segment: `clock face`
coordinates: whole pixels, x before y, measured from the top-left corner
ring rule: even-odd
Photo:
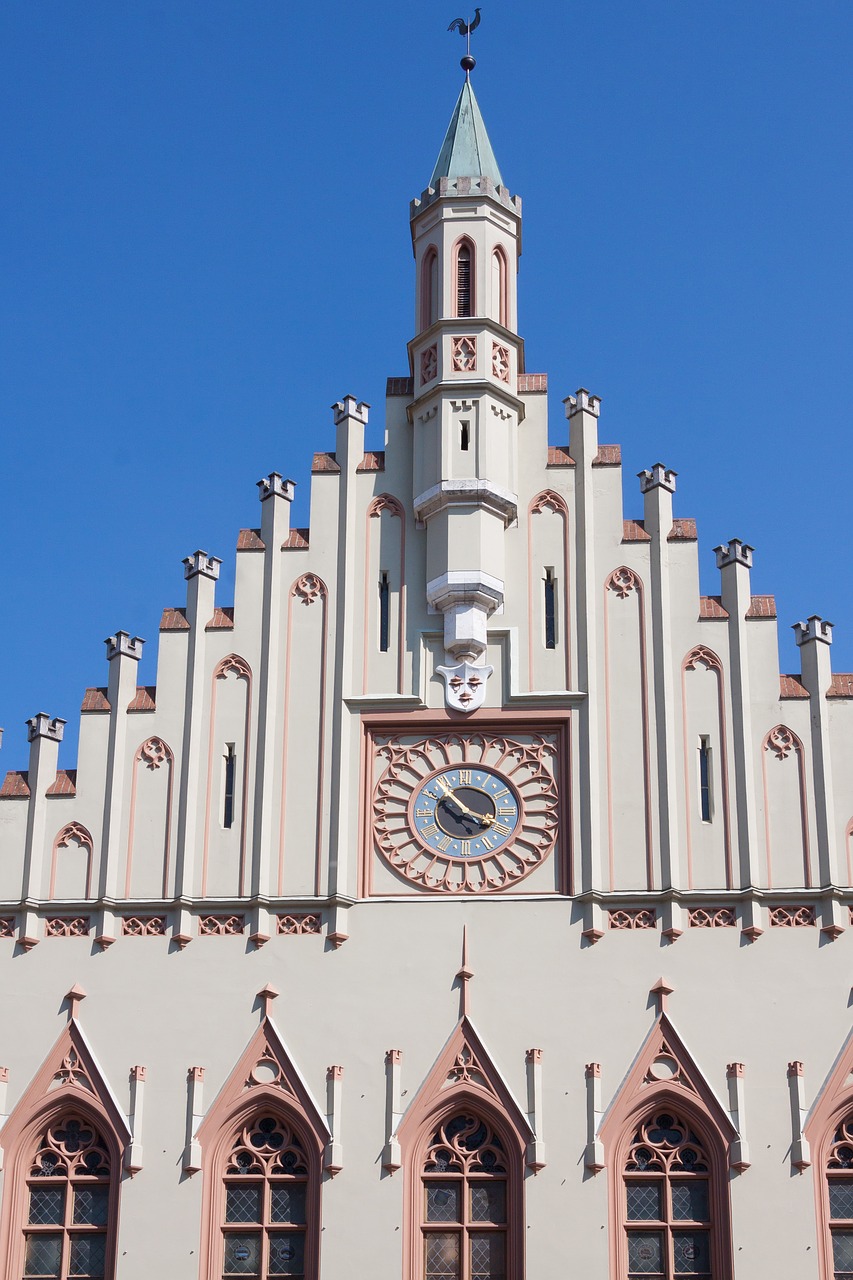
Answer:
[[[464,858],[487,856],[497,851],[512,840],[521,820],[521,801],[508,780],[500,773],[483,765],[439,770],[413,797],[410,817],[413,830],[426,848]]]
[[[552,852],[559,828],[559,795],[557,781],[561,756],[559,730],[508,735],[483,731],[386,734],[371,736],[373,769],[371,817],[374,850],[385,865],[412,886],[435,892],[490,893],[508,888],[533,872]]]

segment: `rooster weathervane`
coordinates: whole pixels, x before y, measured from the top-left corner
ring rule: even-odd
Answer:
[[[474,19],[467,21],[461,17],[455,19],[448,28],[448,32],[457,30],[462,37],[466,38],[466,54],[460,62],[467,75],[476,66],[475,61],[470,52],[470,33],[475,30],[481,21],[481,10],[478,6],[475,10]]]

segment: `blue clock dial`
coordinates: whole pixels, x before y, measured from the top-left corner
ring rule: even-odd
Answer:
[[[451,857],[474,858],[493,854],[511,842],[520,824],[520,801],[515,791],[502,775],[486,767],[473,765],[443,769],[429,778],[415,795],[412,804],[412,826],[419,840],[427,848]]]

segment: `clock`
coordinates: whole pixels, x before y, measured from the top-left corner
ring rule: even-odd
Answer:
[[[490,893],[510,887],[531,874],[552,853],[559,829],[558,776],[562,757],[560,730],[506,734],[485,731],[383,734],[372,736],[373,775],[371,809],[373,848],[383,863],[411,886],[439,893]]]
[[[433,775],[420,790],[413,793],[410,814],[411,827],[426,849],[465,858],[482,856],[499,850],[512,840],[521,819],[522,801],[504,774],[482,765],[469,767],[443,768]]]

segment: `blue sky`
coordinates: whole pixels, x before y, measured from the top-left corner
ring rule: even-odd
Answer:
[[[413,288],[407,202],[425,187],[458,91],[463,41],[445,31],[459,2],[292,5],[282,0],[7,1],[0,13],[1,168],[7,185],[0,211],[0,414],[0,561],[3,567],[0,770],[27,766],[25,719],[40,710],[69,720],[60,765],[72,768],[83,687],[107,683],[103,638],[120,627],[148,639],[139,682],[154,683],[159,611],[184,602],[181,559],[199,546],[224,559],[218,603],[231,604],[236,530],[260,522],[255,480],[274,469],[297,480],[295,524],[308,524],[310,452],[334,445],[330,404],[348,391],[373,404],[369,444],[381,448],[385,376],[405,373]],[[790,624],[814,612],[835,621],[834,669],[853,670],[848,432],[851,413],[851,175],[853,6],[846,0],[589,0],[571,3],[487,1],[474,42],[476,91],[506,183],[524,198],[524,250],[518,291],[528,370],[550,373],[553,441],[566,438],[560,400],[582,384],[603,397],[601,438],[623,444],[626,516],[642,514],[635,472],[660,459],[679,472],[676,514],[698,518],[703,591],[719,591],[712,547],[736,535],[757,547],[752,590],[778,596],[782,670],[799,670]]]

